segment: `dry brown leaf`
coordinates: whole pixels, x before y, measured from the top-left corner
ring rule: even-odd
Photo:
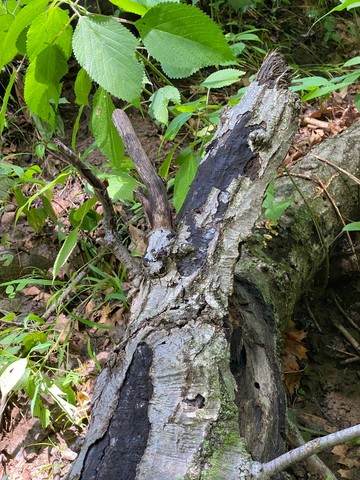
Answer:
[[[29,286],[31,287],[27,287],[21,290],[21,293],[28,296],[36,296],[41,293],[41,291],[38,287],[34,286]]]
[[[359,474],[357,473],[353,470],[349,470],[339,469],[338,472],[340,474],[341,478],[344,478],[350,480],[359,480]]]
[[[143,231],[133,225],[129,225],[129,231],[131,238],[131,243],[130,247],[131,249],[136,251],[136,253],[142,255],[145,253],[147,246],[146,236]]]
[[[57,317],[56,322],[56,329],[59,333],[59,340],[60,344],[64,343],[66,340],[66,338],[71,329],[72,322],[71,321],[65,314],[62,313]]]

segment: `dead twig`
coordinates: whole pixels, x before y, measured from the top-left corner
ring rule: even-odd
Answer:
[[[254,463],[253,474],[253,478],[260,480],[265,480],[269,479],[274,475],[283,471],[287,468],[294,464],[320,452],[333,447],[350,441],[356,438],[360,437],[360,424],[358,424],[353,426],[325,436],[314,439],[278,457],[271,461],[263,464],[259,463]]]
[[[104,242],[111,250],[118,259],[126,268],[129,274],[133,276],[141,274],[141,269],[139,263],[130,254],[127,249],[122,243],[120,236],[116,228],[116,214],[111,200],[107,191],[106,185],[102,182],[99,179],[86,164],[79,159],[76,153],[66,146],[56,138],[54,142],[63,156],[69,163],[75,167],[81,177],[89,183],[93,187],[95,194],[102,206],[104,214],[103,221],[103,226],[105,233]]]
[[[117,130],[123,141],[129,155],[132,159],[141,178],[147,189],[147,194],[140,189],[136,190],[139,196],[151,228],[154,229],[163,228],[172,229],[173,222],[170,205],[168,201],[165,184],[159,176],[144,150],[126,113],[120,109],[116,109],[112,116],[113,122]]]

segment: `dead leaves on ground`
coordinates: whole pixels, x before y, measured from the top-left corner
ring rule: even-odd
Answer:
[[[303,342],[307,335],[307,333],[296,329],[295,323],[291,320],[285,333],[284,338],[284,344],[281,357],[282,357],[282,367],[283,383],[288,394],[293,395],[298,391],[303,370],[302,364],[307,358],[307,350]]]

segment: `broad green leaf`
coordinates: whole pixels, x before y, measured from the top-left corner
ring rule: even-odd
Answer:
[[[218,65],[234,59],[233,55],[218,25],[213,22],[208,16],[195,7],[182,4],[170,3],[164,3],[152,8],[140,19],[134,22],[150,55],[160,62],[164,71],[169,77],[178,78],[189,76],[201,68],[211,65]]]
[[[208,89],[215,88],[220,88],[231,85],[239,81],[240,77],[244,75],[247,72],[240,70],[235,69],[227,68],[229,69],[224,69],[213,73],[206,78],[201,84],[203,86]]]
[[[97,146],[104,155],[111,161],[115,162],[120,160],[124,155],[124,145],[112,121],[112,114],[115,108],[108,93],[100,87],[94,96],[93,103],[93,111],[91,119],[91,131],[96,141]]]
[[[342,231],[344,232],[355,231],[360,231],[360,222],[353,222],[343,227]]]
[[[169,140],[173,140],[176,136],[181,127],[192,117],[192,113],[190,112],[183,112],[174,118],[170,123],[165,133],[164,138],[164,139]]]
[[[84,105],[88,106],[89,102],[88,98],[90,93],[91,87],[91,80],[89,76],[85,70],[81,68],[77,75],[74,88],[76,97],[75,102],[79,105]]]
[[[73,47],[75,56],[82,67],[86,70],[90,77],[111,94],[126,101],[130,102],[139,97],[143,79],[143,66],[135,59],[135,52],[137,45],[137,39],[124,27],[114,20],[98,16],[80,18],[73,36]]]
[[[55,279],[61,269],[67,261],[71,254],[77,244],[78,238],[79,227],[77,227],[69,233],[64,242],[55,260],[53,268],[53,279]]]
[[[139,2],[131,0],[110,0],[113,4],[119,7],[124,11],[134,13],[142,16],[149,10],[139,3]]]
[[[27,33],[27,53],[30,61],[33,61],[36,56],[50,45],[57,45],[62,51],[66,60],[70,57],[72,49],[71,43],[72,35],[72,29],[69,23],[69,16],[66,10],[56,7],[51,6],[48,10],[39,15],[32,23]]]
[[[99,178],[106,178],[108,182],[108,191],[109,195],[113,202],[120,201],[126,201],[133,202],[134,200],[133,195],[134,191],[139,185],[137,181],[127,173],[119,171],[115,175],[114,173],[103,175],[99,175]]]
[[[178,89],[172,86],[165,86],[156,91],[150,98],[151,104],[150,102],[149,112],[152,117],[159,122],[166,125],[168,124],[168,108],[169,101],[171,101],[178,105],[181,101],[180,98],[180,94]]]
[[[49,0],[33,0],[33,1],[21,9],[11,24],[2,44],[0,54],[0,69],[14,58],[18,51],[16,45],[17,40],[21,32],[35,19],[44,11]]]
[[[185,199],[191,184],[195,176],[197,169],[198,165],[198,161],[193,151],[188,147],[181,152],[177,159],[177,163],[181,163],[179,169],[176,174],[175,178],[174,187],[174,193],[173,202],[176,212],[180,212],[179,211]]]
[[[39,344],[45,343],[47,339],[47,335],[43,332],[31,332],[26,335],[22,341],[23,344],[25,348],[25,353],[29,352],[34,347]]]
[[[25,81],[24,95],[27,104],[32,112],[55,128],[55,111],[59,101],[61,90],[60,78],[66,74],[68,69],[67,63],[64,55],[61,49],[55,45],[50,45],[39,54],[29,66],[26,74]]]
[[[0,376],[0,390],[3,397],[7,395],[16,385],[21,379],[25,372],[27,364],[27,360],[25,357],[14,362],[7,366]]]
[[[294,91],[305,90],[331,84],[331,82],[325,78],[323,77],[316,76],[312,77],[308,77],[295,79],[292,86],[291,85],[291,90]]]
[[[125,11],[135,13],[142,16],[149,10],[149,8],[153,7],[159,4],[168,2],[179,3],[181,0],[110,0],[111,2]]]

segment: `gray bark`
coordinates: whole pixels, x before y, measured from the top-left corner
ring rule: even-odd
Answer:
[[[315,198],[310,180],[304,188],[308,201],[321,220],[323,246],[314,230],[313,220],[299,198],[280,222],[281,233],[264,247],[264,238],[253,228],[259,219],[264,191],[284,158],[296,128],[299,103],[296,95],[288,91],[286,68],[279,54],[273,54],[265,63],[240,104],[225,115],[202,163],[173,229],[158,228],[150,235],[162,241],[151,241],[146,257],[146,269],[133,294],[130,322],[123,341],[113,353],[111,361],[99,377],[93,399],[92,421],[82,449],[68,479],[174,480],[179,479],[202,479],[227,480],[260,478],[261,466],[251,461],[265,462],[284,452],[285,395],[282,389],[277,356],[279,334],[292,312],[297,300],[322,263],[329,245],[341,228],[323,197]],[[351,143],[359,130],[333,140],[338,145],[329,148],[328,155],[341,149],[344,156],[348,148],[359,159],[359,147]],[[278,190],[287,196],[293,191],[287,179],[282,179]],[[311,172],[324,166],[310,158],[303,162]],[[337,178],[341,192],[345,181],[350,193],[354,190],[347,181]]]

